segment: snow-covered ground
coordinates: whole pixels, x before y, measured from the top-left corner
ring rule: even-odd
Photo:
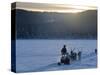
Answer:
[[[19,72],[32,72],[43,71],[47,71],[64,70],[78,69],[89,68],[96,68],[97,66],[97,56],[94,52],[94,49],[97,48],[97,40],[16,40],[16,71]],[[61,53],[60,55],[61,48],[62,48],[65,43],[66,45],[69,53],[71,49],[75,48],[74,52],[82,51],[82,59],[83,60],[79,61],[80,60],[72,62],[70,65],[64,65],[58,66],[57,63],[58,62],[60,61]]]

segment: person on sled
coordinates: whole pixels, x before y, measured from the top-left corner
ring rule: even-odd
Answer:
[[[65,44],[61,50],[61,54],[62,56],[66,56],[67,51],[66,46]]]

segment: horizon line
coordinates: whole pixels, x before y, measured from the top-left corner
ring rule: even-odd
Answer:
[[[16,9],[21,9],[29,11],[33,11],[34,13],[34,11],[41,12],[52,12],[65,13],[77,13],[82,12],[88,10],[97,10],[97,7],[93,6],[77,5],[67,4],[56,4],[42,3],[34,3],[20,2],[14,2],[16,3],[12,3],[12,7],[11,10]]]

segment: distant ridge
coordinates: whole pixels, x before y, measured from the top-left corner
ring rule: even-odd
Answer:
[[[56,38],[65,39],[78,39],[76,38],[85,39],[96,39],[97,37],[97,10],[89,10],[79,13],[75,14],[71,13],[64,13],[48,12],[38,12],[28,11],[21,9],[15,9],[13,10],[12,11],[12,12],[16,11],[16,17],[17,33],[17,38],[20,39],[33,39],[37,38],[42,39],[58,39]]]

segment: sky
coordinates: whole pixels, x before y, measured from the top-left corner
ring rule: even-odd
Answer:
[[[95,10],[98,8],[94,5],[80,4],[73,4],[75,3],[69,4],[64,4],[50,3],[34,3],[20,2],[16,2],[16,7],[11,8],[14,9],[23,9],[29,11],[33,11],[46,12],[56,12],[69,13],[75,13],[82,12],[88,10]]]

